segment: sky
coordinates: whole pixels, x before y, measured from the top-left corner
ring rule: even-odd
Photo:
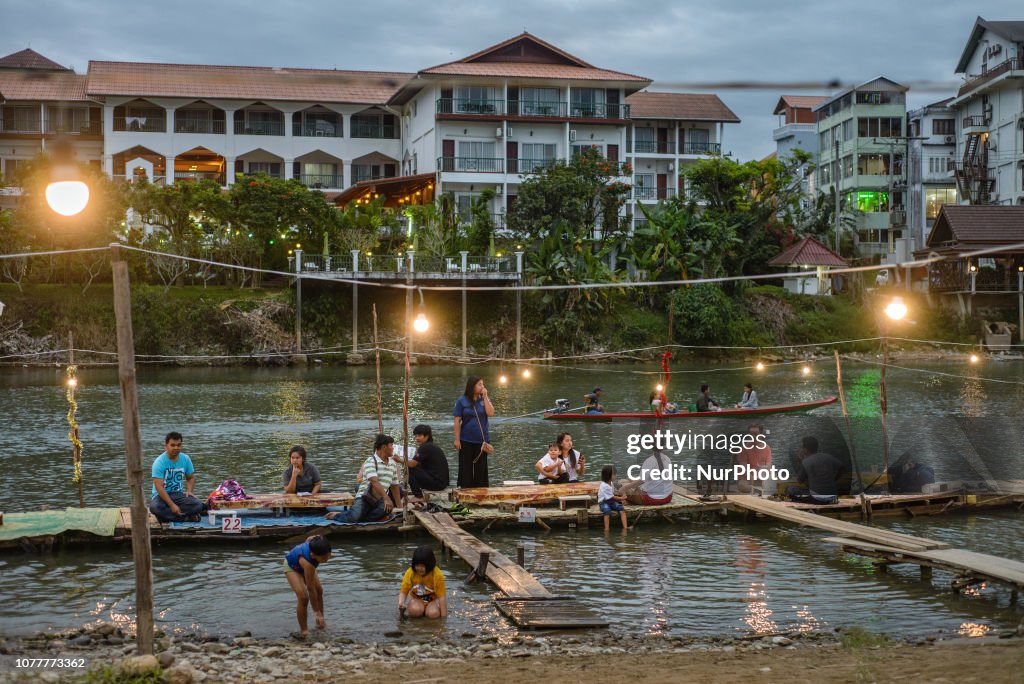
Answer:
[[[387,0],[327,2],[224,0],[154,2],[111,0],[0,0],[0,55],[29,47],[84,74],[90,60],[108,60],[405,71],[414,71],[467,56],[525,30],[598,67],[646,76],[654,81],[650,89],[689,92],[715,92],[743,122],[726,126],[722,151],[742,161],[773,153],[774,105],[782,94],[830,94],[828,83],[857,84],[881,75],[912,86],[907,106],[916,108],[952,95],[960,78],[952,73],[978,15],[990,20],[1024,20],[1024,6],[1017,0],[952,3],[923,0],[858,0],[854,2],[791,0],[718,0],[711,2],[652,0],[636,3],[620,0],[438,0],[419,2]],[[754,81],[763,88],[697,88],[701,85]],[[789,84],[822,84],[819,88],[798,89]]]

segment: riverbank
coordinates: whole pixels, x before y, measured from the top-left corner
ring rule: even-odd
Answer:
[[[163,681],[179,684],[208,681],[298,682],[377,681],[398,677],[400,681],[435,682],[551,681],[592,683],[600,672],[622,679],[656,683],[685,681],[746,682],[757,676],[798,681],[873,682],[899,681],[1016,682],[1024,665],[1023,626],[995,637],[965,638],[941,633],[893,639],[854,628],[841,632],[708,637],[618,636],[604,631],[554,634],[532,633],[506,638],[468,631],[453,639],[431,637],[431,625],[406,623],[404,631],[386,632],[376,643],[359,643],[346,636],[312,637],[306,641],[253,638],[246,633],[220,639],[193,634],[158,637],[155,657],[133,658],[134,647],[113,623],[99,623],[88,628],[0,642],[3,664],[0,682],[73,681],[85,671],[91,672],[91,681],[129,681],[115,677],[117,670],[162,671],[162,676],[130,681]],[[86,667],[73,674],[52,669],[20,670],[12,666],[18,658],[84,659]]]

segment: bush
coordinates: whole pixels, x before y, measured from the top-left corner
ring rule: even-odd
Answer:
[[[675,292],[670,303],[674,308],[676,318],[674,328],[675,341],[685,344],[731,345],[730,326],[737,314],[733,303],[719,286],[711,284],[700,284],[690,287],[685,287]]]

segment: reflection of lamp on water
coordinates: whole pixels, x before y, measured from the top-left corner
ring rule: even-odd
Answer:
[[[765,365],[762,361],[758,361],[756,364],[756,370],[760,371],[764,370]]]
[[[972,353],[969,358],[969,360],[971,364],[975,364],[979,362],[979,357],[976,353]]]

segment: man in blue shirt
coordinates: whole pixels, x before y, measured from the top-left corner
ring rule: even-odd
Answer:
[[[195,482],[194,467],[189,456],[181,452],[182,444],[182,435],[177,432],[169,432],[165,438],[165,450],[155,461],[152,468],[153,488],[149,509],[160,522],[198,521],[206,509],[205,504],[193,496]]]

